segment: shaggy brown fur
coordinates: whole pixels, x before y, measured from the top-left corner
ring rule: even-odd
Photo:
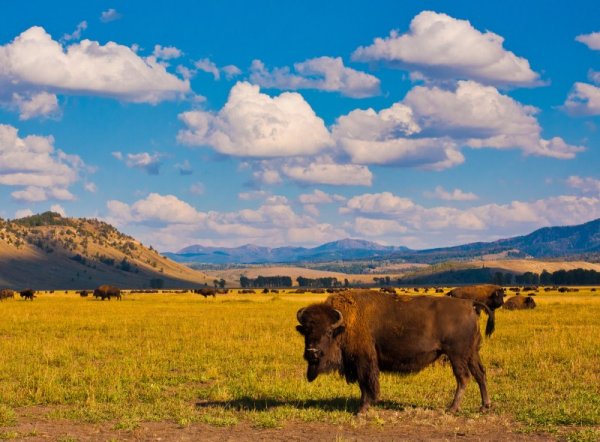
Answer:
[[[0,291],[0,301],[4,300],[5,299],[14,298],[15,294],[13,290],[9,289],[3,289],[1,290]]]
[[[503,305],[503,299],[505,294],[503,289],[501,286],[488,284],[477,285],[457,287],[446,294],[448,296],[463,299],[472,299],[487,305],[491,310],[495,310]]]
[[[106,299],[110,300],[112,297],[116,298],[120,301],[122,298],[120,289],[114,286],[108,285],[102,285],[94,290],[93,296],[96,298],[101,298],[102,301]]]
[[[30,289],[26,289],[21,291],[20,292],[20,296],[25,300],[30,299],[28,300],[34,301],[32,300],[36,297],[35,294],[36,293],[34,290]]]
[[[377,401],[379,393],[379,371],[385,371],[405,373],[418,372],[435,361],[442,355],[448,355],[457,381],[457,387],[453,401],[449,408],[452,412],[458,410],[470,373],[474,376],[480,388],[483,409],[489,408],[490,402],[487,391],[485,371],[479,356],[481,336],[474,301],[426,296],[417,297],[393,295],[365,290],[359,290],[332,295],[323,303],[314,304],[298,311],[297,317],[300,323],[296,329],[305,337],[305,348],[304,357],[308,363],[307,377],[310,382],[322,373],[337,371],[345,377],[348,383],[358,382],[361,392],[360,412],[366,411],[370,404]],[[493,316],[488,317],[488,330],[493,329]],[[488,307],[478,305],[490,313]]]
[[[532,296],[524,296],[518,295],[508,299],[503,306],[504,309],[512,310],[529,309],[533,309],[537,306]]]

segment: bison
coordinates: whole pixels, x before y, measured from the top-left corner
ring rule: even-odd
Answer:
[[[505,295],[504,290],[501,286],[488,284],[477,285],[458,287],[453,289],[445,294],[448,296],[463,299],[470,299],[486,305],[489,309],[494,310],[502,306],[504,302],[504,297]]]
[[[27,289],[20,291],[20,297],[24,299],[25,300],[30,299],[28,300],[34,301],[32,300],[36,297],[35,294],[36,293],[34,290],[30,289]]]
[[[483,304],[472,300],[427,296],[417,297],[385,294],[371,291],[350,291],[329,296],[324,302],[310,305],[297,311],[298,331],[305,339],[304,358],[308,364],[306,376],[310,383],[320,374],[336,371],[350,383],[358,382],[361,392],[359,414],[364,412],[379,398],[379,371],[407,373],[417,372],[436,361],[440,356],[445,355],[449,358],[457,383],[454,398],[448,409],[453,412],[458,410],[470,375],[474,375],[480,390],[483,410],[488,409],[491,403],[487,391],[485,370],[479,355],[481,337],[476,306],[487,311],[488,315],[486,335],[490,336],[494,329],[494,312]]]
[[[504,303],[503,308],[510,310],[533,309],[537,306],[532,296],[524,296],[518,295],[510,298]]]
[[[198,294],[202,296],[206,299],[209,296],[213,296],[211,297],[216,298],[217,289],[206,287],[203,288],[194,290],[194,293]]]
[[[395,294],[396,294],[396,289],[390,286],[385,286],[380,288],[380,292],[384,293]]]
[[[13,290],[9,289],[3,289],[1,290],[0,291],[0,301],[2,301],[5,299],[14,298],[15,294]]]
[[[113,297],[119,299],[117,300],[122,300],[121,292],[119,288],[115,286],[107,285],[102,285],[95,289],[93,295],[96,299],[99,298],[103,301],[106,299],[110,300]]]

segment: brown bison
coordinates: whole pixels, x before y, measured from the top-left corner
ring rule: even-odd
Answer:
[[[485,310],[489,315],[485,332],[488,336],[494,331],[493,311],[476,301],[428,296],[417,297],[407,296],[394,296],[372,291],[350,291],[329,296],[325,302],[310,305],[297,311],[298,330],[305,340],[304,358],[308,364],[306,377],[310,383],[320,374],[335,371],[344,376],[348,383],[358,382],[361,392],[360,413],[366,411],[371,404],[377,401],[379,393],[379,371],[407,373],[418,372],[435,361],[442,355],[448,355],[457,383],[457,388],[449,410],[454,412],[459,408],[470,373],[474,376],[480,389],[483,410],[491,407],[487,391],[485,370],[479,356],[481,337],[475,305]]]
[[[389,286],[385,286],[380,288],[380,292],[384,293],[395,294],[396,294],[396,291],[394,287]]]
[[[35,294],[36,293],[34,290],[30,289],[27,289],[20,291],[20,297],[24,299],[25,300],[30,299],[28,300],[34,301],[32,300],[36,297]]]
[[[510,298],[504,303],[503,308],[505,309],[512,310],[529,309],[533,309],[537,306],[532,296],[524,296],[518,295]]]
[[[4,289],[0,290],[0,301],[2,301],[5,299],[14,298],[15,294],[15,293],[13,290],[9,289]]]
[[[211,297],[216,298],[217,289],[206,287],[203,288],[194,290],[194,293],[198,294],[202,296],[206,299],[209,296],[213,296]]]
[[[119,299],[117,300],[122,300],[121,292],[119,288],[114,286],[108,285],[102,285],[95,289],[93,295],[96,299],[99,298],[103,301],[106,299],[111,300],[113,297]]]
[[[486,305],[489,309],[494,310],[502,306],[504,302],[504,298],[505,294],[503,289],[501,286],[488,284],[476,285],[457,287],[445,294],[448,296],[463,299],[469,299],[474,300]]]

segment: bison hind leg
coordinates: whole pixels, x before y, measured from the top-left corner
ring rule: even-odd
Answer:
[[[469,361],[468,365],[470,373],[472,374],[478,384],[480,391],[482,403],[480,410],[482,412],[487,411],[491,406],[491,402],[489,398],[487,390],[486,375],[485,369],[482,363],[479,355],[477,351],[475,351]]]
[[[458,411],[470,376],[468,365],[464,357],[448,354],[451,363],[453,372],[457,382],[457,386],[452,403],[448,406],[447,411],[453,413]]]

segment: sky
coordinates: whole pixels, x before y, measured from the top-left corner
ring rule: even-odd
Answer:
[[[67,216],[100,218],[161,251],[176,251],[187,245],[237,246],[249,243],[266,246],[310,246],[349,237],[420,249],[499,239],[527,233],[544,226],[579,224],[600,217],[600,2],[576,0],[568,2],[527,1],[482,2],[462,1],[344,1],[319,2],[233,1],[205,2],[181,1],[150,5],[143,1],[29,2],[26,9],[16,2],[3,2],[0,20],[0,217],[12,219],[52,209]]]

